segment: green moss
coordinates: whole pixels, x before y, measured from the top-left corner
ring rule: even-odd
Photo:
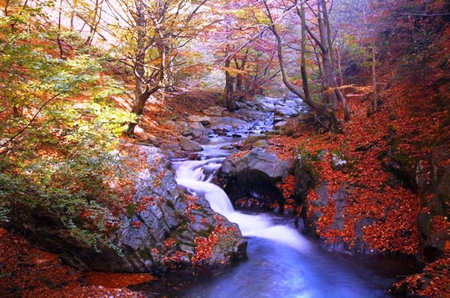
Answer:
[[[132,218],[136,211],[136,209],[137,209],[135,204],[134,203],[130,203],[128,206],[127,204],[126,213],[129,218]]]
[[[141,258],[145,260],[152,259],[151,255],[150,254],[149,250],[139,250],[138,253],[140,257]]]

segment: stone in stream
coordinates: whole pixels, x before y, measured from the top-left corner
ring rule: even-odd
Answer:
[[[274,203],[278,203],[281,207],[283,204],[282,192],[276,186],[277,183],[281,182],[288,172],[288,163],[280,159],[274,154],[272,154],[261,148],[255,148],[250,151],[240,154],[227,157],[222,166],[218,172],[218,179],[221,184],[233,203],[243,198],[254,199],[258,201],[258,206],[264,206],[268,207]]]
[[[193,152],[203,151],[203,150],[202,146],[198,143],[189,139],[190,138],[185,137],[181,137],[180,141],[180,145],[181,147],[184,151]]]

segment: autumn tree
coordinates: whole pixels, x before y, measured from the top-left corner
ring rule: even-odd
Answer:
[[[228,1],[222,5],[220,11],[221,20],[209,33],[217,58],[218,64],[225,73],[224,102],[229,111],[233,111],[236,106],[236,101],[243,100],[247,97],[259,92],[264,84],[272,80],[278,73],[277,68],[275,66],[274,44],[262,22],[264,22],[264,16],[261,12],[261,5],[259,1],[251,1],[248,3],[244,3],[236,1]]]
[[[128,174],[118,155],[118,137],[125,130],[123,123],[134,120],[131,114],[114,108],[108,103],[111,96],[125,93],[115,80],[106,76],[101,81],[97,74],[105,61],[80,54],[66,59],[60,59],[57,39],[60,34],[47,12],[53,7],[51,2],[41,2],[30,7],[27,1],[9,1],[0,18],[0,210],[0,225],[19,231],[33,232],[33,223],[43,220],[51,223],[81,243],[97,244],[107,242],[107,232],[117,220],[112,209],[119,195],[116,189],[110,187],[113,180],[125,178]],[[81,216],[82,211],[89,211],[92,217],[85,220],[96,229],[91,230],[82,227]],[[81,99],[75,100],[79,94]]]
[[[207,0],[198,1],[174,0],[149,1],[145,0],[119,0],[117,1],[107,1],[109,9],[114,18],[114,22],[107,20],[105,27],[112,36],[111,41],[113,46],[112,56],[124,63],[134,73],[135,87],[135,95],[132,112],[139,116],[143,114],[145,105],[150,96],[162,88],[169,88],[172,82],[179,50],[195,37],[206,25],[201,17],[205,12]],[[130,123],[127,134],[132,135],[137,123]]]
[[[321,123],[327,128],[334,130],[338,129],[338,122],[335,113],[337,102],[333,97],[340,93],[336,85],[336,80],[333,74],[333,66],[330,51],[329,30],[326,23],[323,8],[324,3],[318,2],[316,16],[320,17],[318,25],[320,37],[317,37],[315,33],[310,29],[306,23],[305,3],[301,2],[295,2],[289,6],[285,6],[281,15],[276,18],[276,14],[280,14],[280,9],[267,1],[263,1],[267,17],[270,23],[268,27],[274,35],[276,39],[279,64],[281,71],[283,82],[289,90],[301,98],[314,110],[323,116],[329,121],[329,125]],[[285,60],[283,38],[278,29],[280,20],[288,14],[296,11],[300,18],[303,41],[301,41],[301,70],[303,92],[294,85],[289,77]],[[306,53],[306,31],[321,50],[322,64],[319,70],[323,70],[321,76],[324,88],[323,87],[322,98],[313,98],[310,93],[308,79],[306,72],[306,61],[305,57]]]

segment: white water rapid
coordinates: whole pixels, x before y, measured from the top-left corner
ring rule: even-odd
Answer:
[[[301,236],[297,230],[286,226],[276,225],[272,222],[272,219],[262,214],[256,215],[245,214],[235,211],[226,193],[218,186],[209,182],[217,169],[219,169],[224,158],[213,158],[197,161],[190,160],[173,163],[176,168],[176,179],[178,184],[188,189],[198,195],[203,195],[208,201],[213,210],[225,216],[230,221],[238,224],[243,235],[270,239],[288,245],[297,250],[302,251],[308,250],[309,246],[308,241]]]

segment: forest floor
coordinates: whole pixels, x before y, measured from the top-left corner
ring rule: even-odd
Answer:
[[[383,153],[389,146],[389,137],[394,130],[402,151],[411,156],[421,156],[429,152],[437,141],[442,145],[450,145],[450,116],[447,108],[443,108],[433,92],[423,93],[419,87],[404,84],[392,86],[381,94],[380,109],[374,113],[370,113],[370,88],[358,88],[357,92],[347,92],[350,107],[353,112],[352,119],[347,122],[342,122],[343,133],[317,133],[312,126],[302,125],[294,120],[285,128],[284,133],[272,136],[270,150],[285,158],[289,158],[295,150],[313,153],[325,149],[327,153],[323,159],[317,161],[316,167],[322,178],[332,182],[329,189],[331,193],[349,182],[362,187],[356,187],[354,193],[358,200],[346,211],[353,216],[355,221],[362,212],[371,212],[376,216],[380,211],[380,201],[387,205],[395,197],[401,199],[400,209],[392,212],[384,225],[368,228],[366,234],[373,248],[379,250],[393,250],[408,254],[416,254],[418,245],[417,238],[417,196],[408,188],[386,186],[383,192],[376,191],[389,178],[383,166]],[[130,291],[125,287],[154,279],[150,274],[126,274],[84,273],[61,263],[57,256],[34,248],[29,242],[0,228],[0,297],[7,297],[143,297],[138,293]],[[220,105],[220,94],[216,91],[198,91],[178,90],[178,92],[166,97],[162,107],[161,102],[149,103],[146,108],[145,117],[141,125],[146,131],[161,139],[174,141],[177,137],[164,125],[165,121],[184,115],[197,114],[207,106]],[[446,257],[424,269],[434,273],[430,287],[415,290],[418,294],[434,297],[450,297],[448,265],[450,265],[450,252]],[[339,238],[347,240],[354,236],[353,224],[341,231],[326,228],[329,223],[325,220],[319,223],[319,229],[323,230],[322,237],[330,243]],[[331,152],[346,152],[346,156],[355,167],[351,171],[336,171],[330,167]],[[407,241],[399,242],[396,235],[400,227],[413,232]],[[333,218],[334,206],[330,206],[322,212]],[[420,283],[421,276],[417,275],[411,281]],[[440,271],[434,269],[443,267]]]

